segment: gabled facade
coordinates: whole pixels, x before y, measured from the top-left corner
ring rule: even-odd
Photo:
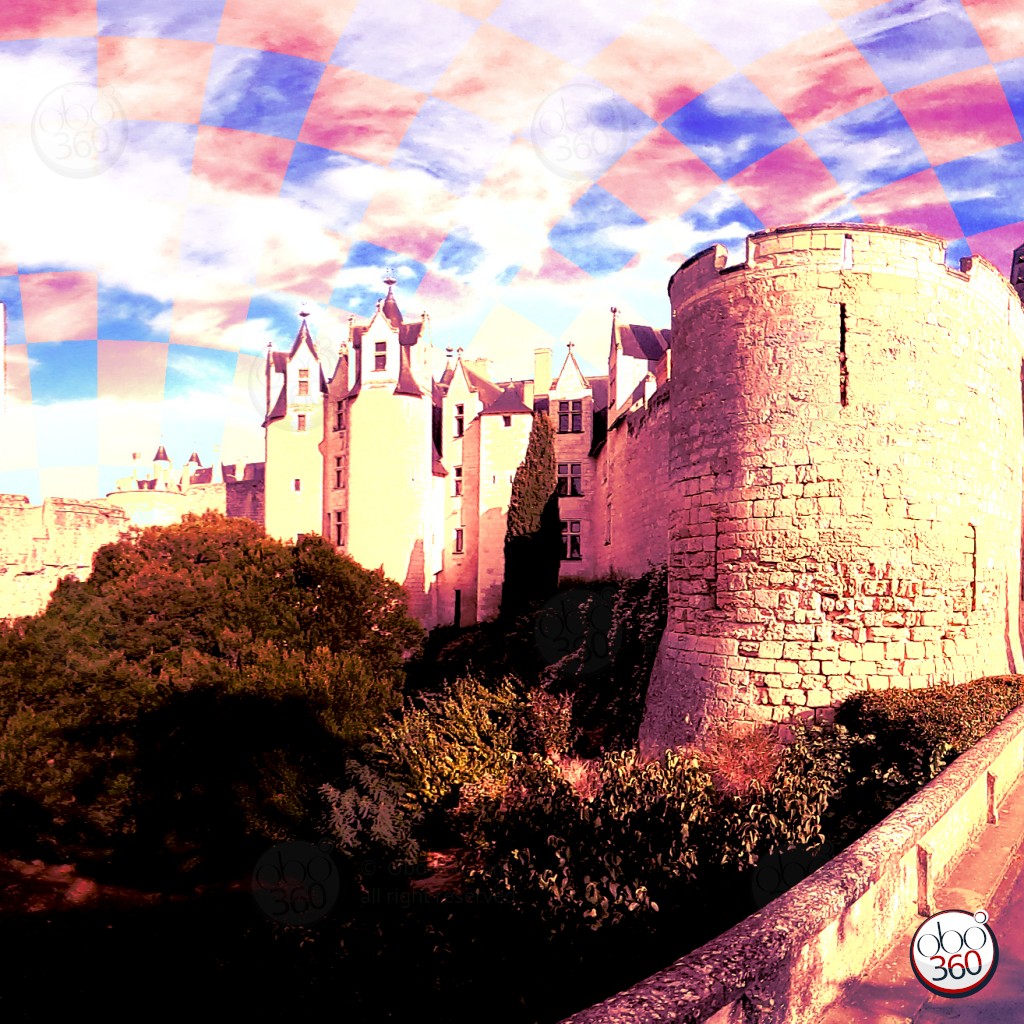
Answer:
[[[393,291],[394,279],[385,279],[388,291],[367,323],[352,321],[334,367],[322,367],[304,320],[290,352],[267,354],[267,530],[283,540],[315,529],[366,567],[380,570],[405,586],[411,612],[427,626],[493,619],[500,609],[507,516],[514,476],[525,455],[534,415],[549,416],[554,432],[563,538],[562,576],[586,578],[613,570],[623,557],[610,542],[609,464],[622,430],[608,446],[609,378],[584,375],[572,349],[553,377],[550,349],[537,349],[533,379],[495,382],[485,360],[470,360],[450,349],[443,373],[433,378],[429,317],[406,321]],[[635,385],[646,380],[652,366],[665,377],[665,358],[648,360],[634,338],[663,337],[651,329],[613,323],[612,369],[626,374],[618,416],[623,424],[650,393]]]

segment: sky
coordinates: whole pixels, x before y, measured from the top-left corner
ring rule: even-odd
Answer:
[[[1008,274],[1010,253],[1024,238],[1024,6],[1013,0],[392,0],[6,0],[0,7],[0,300],[7,314],[7,389],[0,421],[0,493],[81,498],[102,497],[128,472],[134,450],[148,460],[162,442],[177,466],[196,448],[203,461],[262,460],[263,362],[267,346],[290,348],[304,303],[313,336],[328,358],[348,336],[349,319],[372,316],[390,267],[405,317],[429,313],[432,345],[491,360],[495,379],[530,377],[535,347],[551,347],[558,367],[570,342],[585,371],[605,373],[612,305],[631,321],[668,327],[667,279],[683,260],[718,241],[740,262],[749,232],[811,221],[877,222],[931,232],[949,240],[948,261],[979,253]]]

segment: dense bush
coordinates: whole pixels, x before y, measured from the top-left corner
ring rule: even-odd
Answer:
[[[709,913],[721,921],[719,889],[705,906],[708,879],[724,879],[734,887],[761,853],[794,845],[810,846],[823,841],[820,824],[828,789],[809,772],[808,748],[797,743],[783,753],[767,787],[754,779],[744,788],[717,789],[699,751],[671,750],[658,760],[643,761],[635,750],[608,753],[590,762],[558,761],[534,755],[517,763],[479,824],[485,862],[471,877],[481,891],[510,898],[526,913],[540,916],[555,932],[629,923],[649,928],[651,914]]]
[[[3,835],[9,848],[26,842],[32,807],[49,821],[60,858],[105,860],[113,855],[140,868],[227,870],[243,846],[295,833],[319,806],[316,787],[332,779],[349,753],[399,704],[403,657],[421,641],[422,631],[406,613],[400,586],[338,554],[323,539],[308,537],[291,546],[268,539],[253,522],[207,514],[170,527],[141,530],[99,551],[87,582],[62,581],[44,614],[18,623],[0,639],[0,805],[11,812]]]
[[[573,694],[574,722],[583,742],[580,752],[590,757],[604,750],[631,748],[636,744],[645,705],[648,686],[660,640],[666,624],[668,607],[667,566],[652,566],[640,578],[602,581],[586,585],[579,593],[587,596],[578,613],[578,633],[572,651],[549,667],[541,675],[543,685],[553,692]]]

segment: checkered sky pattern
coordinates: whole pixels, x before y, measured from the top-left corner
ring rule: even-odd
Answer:
[[[827,218],[884,222],[947,237],[950,260],[977,252],[1008,272],[1010,250],[1024,239],[1024,12],[1017,0],[791,0],[784,4],[643,0],[390,0],[50,0],[15,0],[0,7],[0,302],[6,307],[8,396],[0,427],[0,493],[94,497],[111,490],[138,450],[147,458],[161,442],[179,463],[194,449],[211,459],[260,458],[261,366],[266,346],[289,347],[303,302],[321,347],[335,353],[353,317],[372,315],[389,267],[406,316],[429,311],[438,354],[448,344],[491,359],[496,377],[529,376],[534,346],[574,343],[583,363],[599,371],[605,358],[610,304],[659,327],[668,322],[664,283],[680,261],[717,241],[741,259],[743,236],[764,227]]]

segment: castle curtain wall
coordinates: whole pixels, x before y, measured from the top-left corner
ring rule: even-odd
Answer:
[[[919,687],[1022,668],[1019,631],[1022,453],[1021,351],[1024,320],[1019,299],[998,272],[982,259],[963,260],[963,273],[946,268],[944,242],[912,232],[855,225],[767,232],[749,238],[747,264],[727,270],[719,245],[684,264],[670,282],[673,369],[669,521],[669,613],[640,739],[650,749],[686,740],[720,722],[785,722],[793,717],[822,720],[846,694],[867,688]]]

